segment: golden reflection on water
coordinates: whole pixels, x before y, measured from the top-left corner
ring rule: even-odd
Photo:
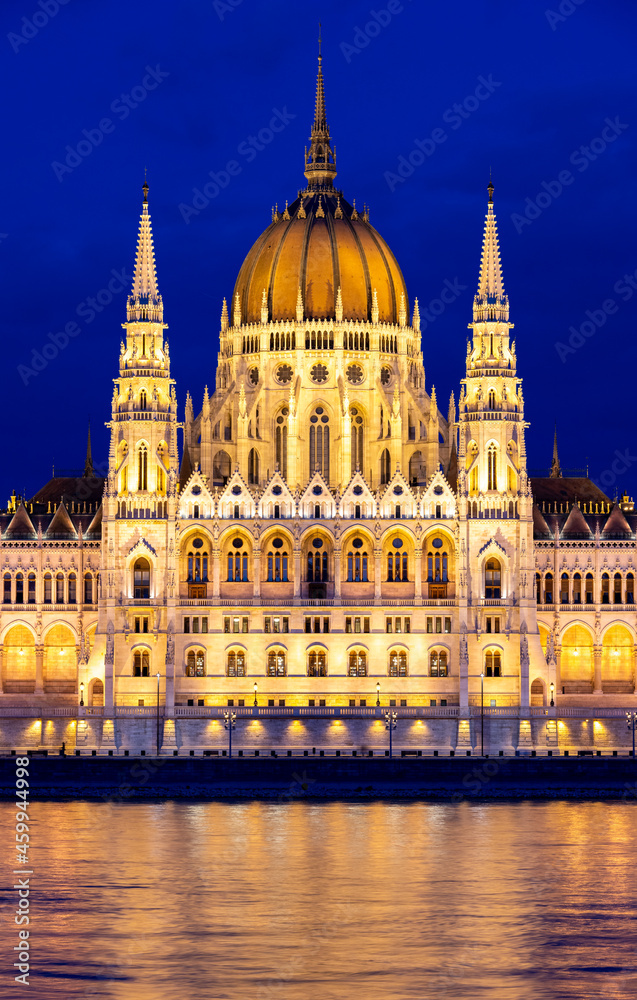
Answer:
[[[636,805],[621,803],[499,803],[481,804],[381,803],[195,803],[119,804],[73,802],[32,804],[33,976],[29,997],[100,997],[115,1000],[333,1000],[405,1000],[447,997],[498,1000],[599,997],[630,998],[637,996]],[[4,844],[12,831],[13,806],[0,804]]]

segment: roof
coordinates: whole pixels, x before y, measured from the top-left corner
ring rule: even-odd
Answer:
[[[553,502],[565,502],[588,501],[609,503],[610,499],[593,481],[586,477],[532,477],[530,480],[534,501],[540,504],[544,501]]]
[[[55,477],[49,480],[31,499],[35,505],[52,503],[56,506],[63,501],[68,507],[70,500],[79,504],[101,502],[105,482],[105,478],[91,473],[91,476],[63,477]]]

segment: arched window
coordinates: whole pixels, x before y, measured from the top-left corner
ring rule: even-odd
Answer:
[[[18,573],[16,576],[16,595],[15,604],[24,604],[24,578],[22,573]]]
[[[364,650],[353,650],[349,652],[348,661],[348,676],[367,676],[367,652]]]
[[[52,603],[52,577],[50,573],[46,573],[44,577],[44,603],[48,604]],[[6,583],[7,577],[5,574],[5,595],[6,593]],[[9,596],[10,594],[10,583],[9,585]]]
[[[138,558],[134,565],[134,599],[148,599],[150,596],[150,565],[147,559],[143,558]]]
[[[537,604],[541,604],[541,577],[539,573],[536,573],[535,576],[536,594],[536,598]]]
[[[288,451],[287,445],[288,437],[288,421],[289,411],[288,407],[283,407],[280,413],[276,418],[275,431],[275,448],[276,462],[279,470],[283,478],[287,479],[288,463],[287,465]]]
[[[215,454],[213,461],[213,485],[218,486],[222,486],[226,484],[230,476],[231,462],[230,457],[226,451],[220,451]]]
[[[75,604],[77,599],[76,577],[75,573],[70,573],[68,580],[68,604]]]
[[[628,573],[626,577],[626,604],[634,604],[634,577],[633,573]]]
[[[253,448],[249,450],[248,461],[248,483],[252,485],[258,485],[259,481],[259,456],[257,451]]]
[[[567,573],[562,573],[560,580],[560,604],[569,604],[569,577]]]
[[[140,395],[140,410],[145,411],[147,408],[147,395],[146,390],[141,390]]]
[[[64,577],[62,573],[56,573],[56,604],[64,604]]]
[[[201,677],[205,676],[205,652],[202,650],[189,650],[187,654],[186,665],[186,675],[193,677]]]
[[[603,573],[601,583],[601,604],[609,604],[610,600],[609,594],[610,588],[610,579],[608,573]]]
[[[230,651],[227,656],[227,676],[246,676],[246,657],[244,651],[240,650]]]
[[[368,582],[368,554],[363,548],[363,540],[359,538],[355,538],[351,543],[352,548],[347,554],[347,582]]]
[[[206,542],[201,536],[196,536],[190,540],[187,555],[187,583],[208,583],[208,578],[209,554],[205,549]]]
[[[245,541],[242,536],[237,536],[232,539],[231,545],[227,557],[227,578],[228,582],[248,582],[248,553]],[[207,566],[208,562],[206,557],[205,565],[207,578]]]
[[[324,547],[323,538],[316,537],[312,540],[310,549],[307,556],[307,582],[327,582],[329,578],[328,558],[328,554]]]
[[[496,397],[495,392],[492,388],[488,393],[488,410],[495,410],[496,406]]]
[[[492,599],[501,599],[501,566],[499,561],[493,557],[486,561],[485,570],[485,598]]]
[[[387,582],[408,582],[408,556],[406,551],[389,551],[387,558]],[[397,550],[403,549],[404,544],[402,538],[394,538],[391,545]]]
[[[428,539],[427,546],[427,583],[434,585],[444,585],[448,583],[449,563],[449,555],[448,544],[445,538],[439,535],[435,535]],[[445,596],[441,594],[437,596]]]
[[[144,650],[135,650],[133,658],[133,676],[139,676],[148,677],[150,674],[150,655],[148,650],[142,649]]]
[[[406,651],[400,650],[391,650],[389,656],[389,676],[407,676],[407,655]]]
[[[381,454],[380,463],[380,480],[381,484],[385,484],[389,482],[390,476],[390,454],[388,449],[384,449]]]
[[[592,604],[594,601],[594,581],[592,573],[587,573],[585,579],[585,588],[586,604]]]
[[[581,604],[581,573],[575,573],[573,577],[573,583],[572,604]]]
[[[421,451],[415,451],[412,455],[409,462],[409,480],[411,485],[420,485],[426,483],[426,469]]]
[[[138,446],[138,490],[145,491],[148,489],[148,454],[146,445],[143,443]]]
[[[310,479],[318,468],[325,480],[329,482],[330,470],[330,441],[329,418],[323,407],[317,405],[310,418],[309,463]]]
[[[429,657],[429,672],[430,676],[447,676],[448,672],[448,655],[446,650],[431,650]]]
[[[322,650],[312,650],[308,656],[308,676],[315,677],[327,675],[326,658],[326,652]]]
[[[501,677],[501,654],[499,650],[488,650],[485,655],[485,676],[490,677]]]
[[[350,411],[351,423],[351,472],[353,476],[357,469],[362,471],[364,468],[364,436],[363,417],[357,407],[351,407]]]
[[[3,603],[10,604],[12,603],[12,581],[11,574],[7,572],[4,574],[3,581],[3,585],[4,589],[3,594]]]
[[[84,604],[93,604],[93,579],[91,573],[86,573],[84,577]]]
[[[614,604],[622,604],[622,579],[620,573],[616,573],[614,576],[613,601]]]
[[[29,573],[27,582],[28,588],[28,603],[32,604],[36,603],[36,577],[34,573]]]
[[[497,449],[495,445],[491,444],[488,449],[487,456],[488,484],[488,490],[497,491]]]
[[[270,544],[271,548],[267,555],[267,578],[268,582],[288,582],[288,573],[289,555],[285,541],[279,537],[275,537]]]
[[[553,604],[553,576],[550,572],[545,575],[545,604]]]
[[[285,651],[281,649],[269,651],[267,657],[267,674],[270,676],[286,676],[286,655]]]

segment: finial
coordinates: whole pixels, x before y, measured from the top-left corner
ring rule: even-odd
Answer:
[[[297,217],[299,219],[306,219],[306,213],[303,204],[303,199],[300,195],[299,203],[299,207]]]
[[[413,328],[416,332],[420,332],[420,315],[418,299],[416,297],[414,305],[413,321],[412,322]]]
[[[147,171],[145,166],[144,171],[144,182],[143,189],[144,197],[143,201],[146,205],[148,201],[148,195],[149,187],[147,181]]]
[[[337,322],[342,322],[343,318],[343,307],[341,287],[340,284],[337,289],[337,293],[335,311],[335,317]]]
[[[343,219],[343,213],[340,198],[340,193],[337,197],[337,207],[333,216],[337,219]]]
[[[296,313],[296,319],[297,323],[303,323],[303,314],[304,310],[301,286],[299,284],[297,292]]]
[[[377,290],[375,286],[373,289],[372,304],[372,322],[376,325],[379,321],[379,311]]]
[[[354,198],[353,203],[353,208],[351,216],[352,221],[353,220],[357,220],[359,216],[356,207],[356,201]]]
[[[489,198],[489,204],[493,204],[493,198],[494,186],[492,182],[491,175],[491,169],[490,172],[490,176],[488,188]]]
[[[228,314],[228,310],[226,298],[224,297],[223,301],[221,317],[221,328],[224,333],[227,329],[229,320]]]
[[[319,23],[319,36],[318,40],[319,50],[319,60],[322,60],[322,26],[320,21]]]
[[[281,217],[284,220],[289,220],[290,218],[288,207],[288,202],[286,198],[285,210]]]
[[[325,218],[325,213],[322,204],[322,196],[319,196],[319,201],[318,206],[316,212],[316,218]]]

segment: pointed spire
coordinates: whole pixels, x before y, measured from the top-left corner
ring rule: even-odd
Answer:
[[[399,310],[399,326],[404,327],[406,323],[406,306],[404,293],[401,293],[400,303]]]
[[[337,322],[342,322],[343,318],[343,306],[341,286],[339,285],[337,289],[337,293],[335,309],[335,318]]]
[[[473,307],[474,322],[485,321],[509,321],[509,304],[504,289],[498,240],[497,224],[493,206],[493,185],[490,179],[488,187],[489,199],[484,231],[478,288]]]
[[[377,324],[379,320],[379,311],[377,290],[375,286],[373,290],[372,307],[372,323]]]
[[[455,396],[453,390],[450,396],[448,412],[448,423],[451,425],[455,423],[456,413],[455,400]],[[454,439],[455,441],[455,434]]]
[[[304,316],[304,310],[302,292],[300,284],[297,291],[296,314],[296,319],[297,323],[302,323]]]
[[[261,321],[262,325],[266,325],[268,322],[268,309],[267,292],[264,286],[262,293],[261,314]]]
[[[414,305],[413,321],[412,323],[414,331],[420,333],[420,315],[418,299],[416,297]]]
[[[132,290],[127,302],[127,322],[139,321],[163,323],[163,303],[158,291],[151,221],[148,209],[148,185],[145,179],[143,189],[144,197],[139,229]]]
[[[221,321],[221,329],[223,333],[227,330],[229,323],[229,319],[227,303],[226,298],[224,297],[222,306]]]
[[[335,165],[335,155],[332,148],[329,129],[326,118],[325,99],[322,65],[321,43],[319,39],[318,73],[317,78],[315,111],[310,140],[310,149],[305,155],[305,175],[309,183],[309,187],[317,189],[323,187],[332,188],[334,179],[337,173]]]
[[[202,410],[202,420],[209,420],[210,416],[210,403],[209,399],[208,386],[205,384],[204,391]]]
[[[91,442],[90,419],[88,425],[87,447],[84,473],[84,477],[88,477],[92,476],[94,471],[93,467],[92,456]]]
[[[562,473],[558,455],[557,434],[557,429],[555,425],[554,437],[553,456],[550,474],[550,478],[562,478]]]
[[[241,308],[239,295],[238,291],[235,296],[233,323],[234,327],[239,327],[241,324]]]

